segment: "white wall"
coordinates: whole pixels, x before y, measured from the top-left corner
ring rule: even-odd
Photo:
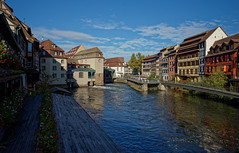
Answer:
[[[215,33],[211,34],[210,38],[209,36],[208,39],[206,41],[206,46],[205,50],[206,52],[205,56],[207,56],[208,53],[210,48],[214,43],[216,41],[227,37],[226,33],[220,28],[222,27],[218,27],[214,32]]]

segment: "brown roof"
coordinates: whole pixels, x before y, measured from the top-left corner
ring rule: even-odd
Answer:
[[[196,46],[200,43],[204,41],[218,28],[220,27],[218,27],[213,29],[212,29],[198,34],[187,38],[180,44],[179,51],[180,53],[180,51],[189,47]]]
[[[60,51],[64,52],[64,50],[62,49],[50,40],[48,38],[48,40],[41,42],[41,46],[42,46],[44,50],[49,51]],[[53,45],[55,45],[55,48],[53,48]]]
[[[153,55],[149,56],[148,56],[142,59],[144,60],[153,58],[157,58],[158,56],[158,54]]]
[[[217,46],[216,45],[220,46],[224,43],[228,44],[232,39],[234,42],[238,42],[239,40],[239,33],[238,33],[236,34],[235,34],[231,36],[229,36],[225,38],[215,41],[213,45],[212,46],[213,48]]]
[[[98,47],[95,47],[93,48],[81,51],[75,55],[87,54],[90,53],[102,53]]]
[[[123,63],[124,61],[124,57],[113,57],[115,58],[111,58],[105,59],[105,63]]]

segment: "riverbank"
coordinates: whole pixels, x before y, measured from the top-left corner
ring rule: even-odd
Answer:
[[[116,153],[119,152],[124,152],[120,148],[99,126],[87,113],[71,96],[65,96],[58,94],[52,94],[53,106],[53,110],[55,114],[55,118],[57,123],[57,128],[59,136],[60,144],[60,152],[63,153],[68,152],[66,153],[85,152],[95,152],[99,153],[112,152]]]

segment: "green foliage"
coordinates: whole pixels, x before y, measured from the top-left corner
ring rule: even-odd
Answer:
[[[149,79],[153,79],[157,76],[154,74],[152,74],[148,77],[147,78]]]
[[[222,90],[225,90],[224,86],[227,84],[228,80],[228,79],[224,71],[219,70],[214,72],[209,77],[206,82],[207,82],[208,86],[209,87]]]
[[[13,92],[11,96],[4,99],[0,104],[0,127],[6,126],[5,127],[9,126],[14,123],[17,116],[20,112],[23,104],[23,101],[25,90],[21,89],[22,90],[17,90]]]
[[[139,72],[142,72],[142,61],[144,57],[144,56],[140,54],[142,53],[137,53],[135,56],[134,52],[131,56],[131,58],[129,62],[129,65],[131,69],[135,69]]]
[[[47,89],[46,87],[45,92],[43,99],[43,102],[40,108],[39,107],[40,119],[39,117],[40,126],[38,136],[38,141],[37,145],[38,151],[36,152],[51,153],[56,153],[59,151],[58,148],[59,147],[58,140],[59,136],[58,138],[57,126],[56,122],[54,118],[55,117],[53,113],[53,107],[51,93],[48,87]]]

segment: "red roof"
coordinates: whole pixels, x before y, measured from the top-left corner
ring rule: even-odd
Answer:
[[[48,51],[52,50],[50,51],[63,51],[64,53],[64,50],[62,49],[50,40],[48,38],[48,40],[41,42],[41,46],[42,46],[44,50]]]
[[[105,64],[106,66],[113,67],[119,67],[123,66],[124,61],[124,57],[117,57],[113,58],[105,59],[104,65]]]

